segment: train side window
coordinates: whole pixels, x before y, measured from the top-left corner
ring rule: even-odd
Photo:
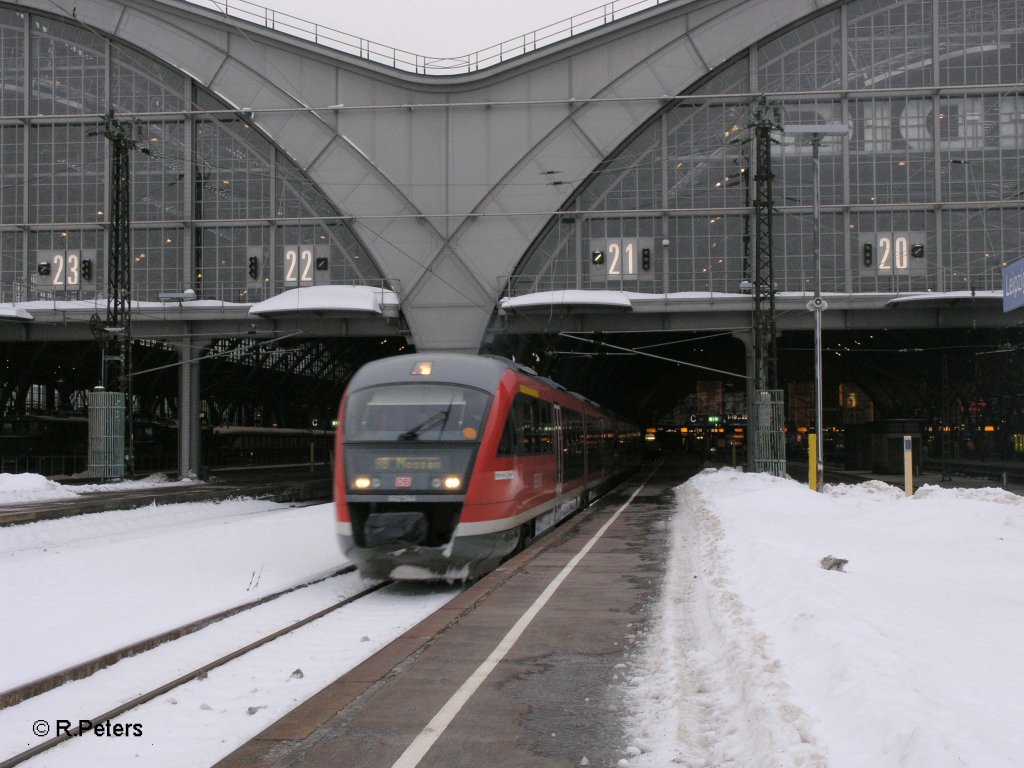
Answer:
[[[551,449],[551,411],[550,406],[547,402],[522,396],[521,404],[522,408],[524,429],[523,444],[525,454],[534,455],[549,453]]]
[[[538,453],[538,433],[537,410],[534,406],[535,401],[524,395],[518,395],[514,404],[519,421],[522,426],[522,432],[519,443],[519,455],[532,455]]]
[[[584,470],[583,422],[584,418],[582,413],[568,409],[564,409],[564,439],[563,443],[564,463],[564,479],[571,480],[582,477]]]
[[[530,400],[525,395],[519,395],[516,401],[516,407],[517,417],[522,430],[519,443],[519,454],[524,455],[532,455],[535,451],[535,437],[536,433],[535,416]]]
[[[552,412],[550,404],[545,401],[519,394],[514,399],[501,436],[498,451],[498,456],[518,456],[543,454],[552,452]]]
[[[522,440],[522,431],[515,407],[513,403],[513,407],[509,409],[499,444],[497,455],[503,457],[510,457],[518,455],[522,452],[519,448]]]
[[[534,417],[533,422],[534,429],[533,440],[533,454],[544,454],[551,453],[553,449],[552,433],[553,429],[552,410],[549,402],[533,399],[531,403]]]

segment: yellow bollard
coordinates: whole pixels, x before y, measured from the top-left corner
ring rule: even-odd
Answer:
[[[808,474],[809,486],[812,491],[818,491],[817,464],[817,434],[810,433],[808,436]]]

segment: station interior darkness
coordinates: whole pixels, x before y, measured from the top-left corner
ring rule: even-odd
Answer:
[[[841,435],[864,425],[898,421],[914,422],[924,435],[950,428],[952,452],[955,457],[1008,460],[1024,456],[1024,329],[827,331],[823,336],[824,427]],[[746,419],[745,347],[732,332],[596,333],[508,335],[494,337],[480,352],[508,357],[630,419],[642,427],[672,434],[691,425],[709,426],[708,421],[740,424]],[[400,336],[360,338],[287,339],[271,344],[242,338],[211,340],[200,364],[200,425],[205,428],[237,425],[330,431],[346,382],[361,365],[376,358],[416,351]],[[30,345],[6,345],[0,371],[0,396],[19,414],[71,415],[83,411],[85,394],[99,383],[101,352],[99,343],[50,342]],[[179,381],[176,350],[161,342],[136,342],[133,351],[133,385],[141,453],[146,447],[146,432],[152,424],[175,430]],[[787,427],[795,437],[813,425],[814,356],[811,332],[782,332],[777,345],[778,388],[785,394]],[[152,470],[173,466],[173,441],[168,439],[161,455],[152,459]],[[16,452],[16,441],[5,441]]]

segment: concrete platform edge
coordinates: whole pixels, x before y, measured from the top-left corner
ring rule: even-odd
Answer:
[[[246,743],[216,763],[212,768],[268,768],[339,712],[393,673],[396,668],[415,656],[477,606],[503,584],[512,578],[536,558],[565,541],[579,524],[589,519],[601,507],[589,507],[568,520],[566,524],[539,540],[535,546],[519,553],[474,583],[440,610],[415,625],[382,649],[269,726]],[[303,722],[304,718],[310,718],[313,722]]]

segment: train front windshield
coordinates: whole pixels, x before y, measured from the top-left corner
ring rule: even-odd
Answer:
[[[491,399],[489,395],[481,391],[453,385],[435,384],[400,384],[363,389],[350,394],[345,413],[345,439],[347,443],[391,441],[410,442],[441,441],[462,442],[478,440]]]
[[[350,394],[346,405],[344,426],[345,462],[349,493],[360,494],[391,493],[462,494],[469,478],[491,397],[482,391],[452,385],[434,384],[400,384],[363,389]]]

